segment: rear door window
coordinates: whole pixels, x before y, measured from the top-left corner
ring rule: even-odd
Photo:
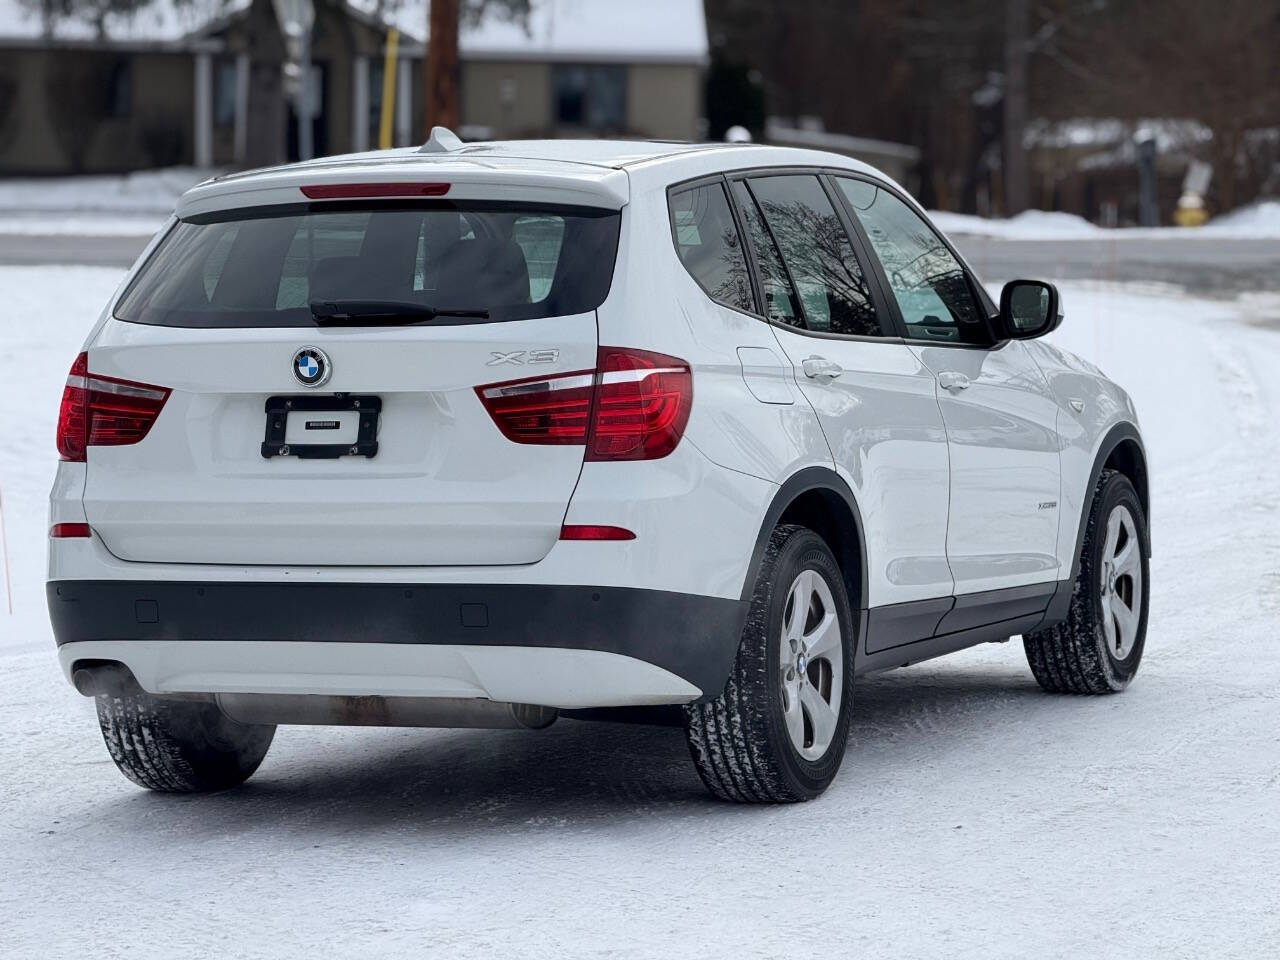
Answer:
[[[345,300],[396,301],[445,310],[487,310],[491,322],[576,314],[595,310],[607,295],[614,267],[620,219],[619,212],[576,207],[540,208],[524,204],[436,203],[426,206],[358,208],[289,208],[179,221],[167,235],[116,306],[115,317],[125,321],[180,327],[259,327],[310,326],[312,301]]]
[[[874,337],[885,335],[875,309],[870,287],[843,225],[817,176],[796,174],[753,178],[748,182],[777,246],[802,305],[806,329],[817,332]]]
[[[731,188],[736,202],[744,220],[759,270],[761,289],[765,302],[765,314],[770,321],[800,328],[804,328],[804,322],[791,281],[773,239],[754,200],[743,181],[734,181]]]
[[[738,231],[722,183],[710,183],[674,192],[669,199],[669,211],[678,255],[686,269],[712,299],[739,310],[752,312],[756,310],[745,256]]]

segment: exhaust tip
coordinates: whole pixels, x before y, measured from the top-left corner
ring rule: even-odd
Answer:
[[[117,661],[79,661],[74,666],[71,673],[71,681],[78,693],[88,697],[117,695],[133,693],[141,689],[129,667]]]

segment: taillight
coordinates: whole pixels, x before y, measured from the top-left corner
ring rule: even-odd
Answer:
[[[598,356],[598,387],[586,457],[588,461],[643,460],[663,458],[674,450],[688,421],[692,399],[692,376],[689,366],[682,360],[649,351],[601,347]]]
[[[81,353],[72,365],[64,390],[58,421],[57,446],[62,460],[84,462],[87,446],[127,445],[141,442],[155,422],[171,391],[167,388],[88,373],[87,354]]]
[[[592,370],[566,374],[513,381],[476,388],[477,393],[503,435],[513,442],[531,444],[580,444],[585,443],[594,391],[595,374]]]
[[[81,462],[85,460],[87,433],[87,394],[85,382],[87,374],[87,353],[82,353],[77,356],[70,370],[64,389],[58,419],[56,440],[60,458],[69,461]]]
[[[688,364],[676,358],[638,349],[603,347],[598,350],[597,369],[506,382],[475,388],[478,395],[503,435],[514,442],[532,444],[586,444],[586,461],[643,460],[665,457],[676,447],[687,423],[692,401],[692,375]]]

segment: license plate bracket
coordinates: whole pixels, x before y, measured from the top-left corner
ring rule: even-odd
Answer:
[[[345,456],[375,457],[378,450],[378,425],[382,403],[380,397],[369,395],[340,395],[336,396],[271,396],[265,403],[266,423],[264,440],[261,446],[261,457],[268,459],[278,456],[291,456],[303,459],[333,459]],[[342,414],[353,411],[358,417],[355,438],[349,442],[309,443],[288,442],[289,417],[296,415],[317,415],[310,418],[324,429],[332,429],[323,414]]]

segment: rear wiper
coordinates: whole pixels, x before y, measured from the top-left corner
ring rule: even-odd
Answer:
[[[488,319],[489,311],[481,309],[471,310],[438,308],[413,302],[381,300],[312,300],[309,305],[316,325],[393,325],[422,323],[440,317],[450,317]]]

